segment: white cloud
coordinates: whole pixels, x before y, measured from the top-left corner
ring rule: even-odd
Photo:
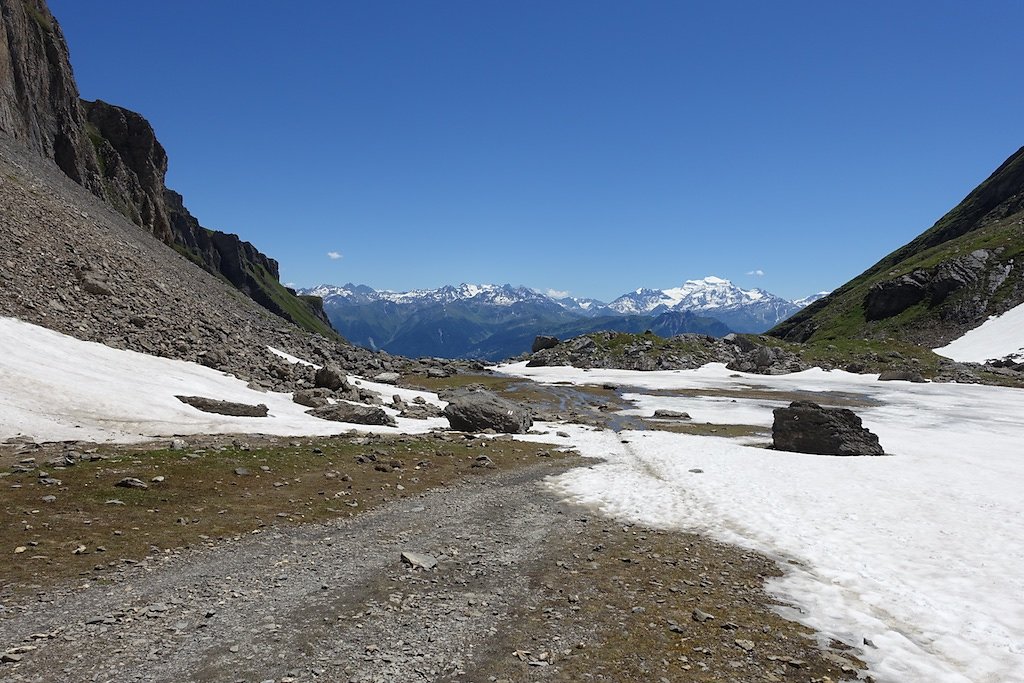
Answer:
[[[336,251],[330,251],[326,254],[329,259],[334,260],[338,260],[343,258],[343,256],[340,252]]]
[[[558,290],[552,289],[547,289],[545,293],[548,297],[555,299],[560,299],[568,297],[570,293],[569,291]]]
[[[748,271],[745,275],[759,277],[764,276],[765,272],[761,269],[754,269],[756,270]]]

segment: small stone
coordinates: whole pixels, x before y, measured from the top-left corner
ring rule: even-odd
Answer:
[[[233,470],[235,475],[240,476],[249,476],[251,473],[249,469],[244,467],[238,467]]]
[[[755,645],[752,641],[744,639],[735,639],[735,644],[746,652],[750,652],[754,650]]]
[[[165,476],[161,475],[160,475],[153,477],[151,480],[152,483],[162,483],[166,480]]]
[[[118,487],[145,490],[149,488],[149,485],[137,478],[131,477],[125,477],[114,485]]]
[[[401,553],[401,561],[414,569],[420,569],[428,571],[436,567],[438,563],[436,558],[431,555],[422,553],[410,552],[406,551]]]
[[[184,439],[176,438],[172,439],[169,445],[170,450],[176,451],[185,450],[188,445]]]
[[[46,503],[52,503],[56,501],[57,500],[56,496],[52,495],[42,496],[42,501]]]
[[[699,609],[693,609],[692,616],[693,620],[702,623],[712,620],[716,617]]]

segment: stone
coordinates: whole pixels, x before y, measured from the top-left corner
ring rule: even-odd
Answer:
[[[438,563],[437,559],[431,555],[423,553],[405,551],[400,554],[402,562],[414,569],[420,569],[425,571],[429,571],[436,567]]]
[[[268,406],[264,404],[253,405],[197,396],[188,396],[176,395],[177,399],[204,412],[229,416],[250,417],[267,417],[269,410]]]
[[[693,620],[702,623],[706,622],[715,618],[714,616],[710,614],[699,609],[693,609],[692,616]]]
[[[332,364],[328,364],[316,371],[314,382],[314,386],[318,388],[325,388],[333,391],[342,390],[347,390],[349,387],[347,380],[347,374],[339,366]]]
[[[397,384],[401,378],[401,374],[394,372],[382,372],[373,377],[374,381],[386,384]]]
[[[116,483],[115,486],[124,488],[128,488],[141,490],[145,490],[149,488],[148,484],[137,478],[131,477],[125,477]]]
[[[916,383],[923,383],[928,382],[921,373],[915,370],[899,369],[889,369],[880,373],[878,381],[906,381]]]
[[[233,471],[236,476],[248,476],[252,473],[248,468],[242,467],[236,467]]]
[[[671,419],[690,420],[691,416],[686,412],[663,409],[654,410],[652,417],[656,419]]]
[[[846,408],[826,408],[809,401],[793,401],[789,407],[774,409],[773,440],[773,449],[801,453],[848,456],[863,455],[885,455],[879,442],[877,436],[862,426],[861,418]]]
[[[309,415],[326,420],[355,424],[391,426],[397,426],[394,418],[387,414],[382,408],[374,406],[359,405],[343,402],[306,411]]]
[[[747,652],[752,652],[755,648],[755,642],[745,639],[737,639],[733,642],[740,648]]]
[[[312,408],[317,408],[331,404],[328,397],[332,391],[324,387],[319,388],[301,389],[293,392],[293,402],[297,404]]]
[[[531,347],[531,353],[536,353],[539,351],[553,348],[559,344],[560,342],[557,337],[551,336],[537,335],[534,340]]]
[[[502,398],[488,391],[463,391],[453,395],[443,412],[454,430],[470,432],[478,432],[491,429],[501,433],[526,433],[533,424],[532,416],[526,408]]]
[[[169,445],[169,449],[175,451],[185,450],[189,446],[185,440],[178,438],[174,438],[176,439],[172,439]]]

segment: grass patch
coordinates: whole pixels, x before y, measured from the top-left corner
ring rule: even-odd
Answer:
[[[412,497],[425,490],[458,482],[468,477],[485,477],[496,470],[472,466],[478,455],[487,454],[499,469],[528,465],[552,446],[500,440],[403,436],[390,438],[340,437],[294,440],[272,440],[252,448],[226,440],[183,451],[141,450],[130,447],[100,447],[94,454],[105,459],[57,469],[46,466],[24,473],[7,472],[0,479],[3,496],[0,512],[0,597],[78,577],[101,581],[104,573],[127,562],[136,562],[167,549],[215,544],[217,540],[276,525],[292,525],[354,515],[391,500]],[[148,491],[115,487],[123,477],[136,477],[149,485]],[[40,469],[61,484],[40,484]],[[36,453],[40,464],[59,451]],[[7,455],[6,464],[17,462],[18,456]],[[567,457],[552,450],[550,457]]]

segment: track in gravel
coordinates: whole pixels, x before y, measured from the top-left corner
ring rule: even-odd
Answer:
[[[153,562],[120,571],[108,586],[50,592],[0,623],[0,646],[6,651],[24,646],[20,662],[1,665],[0,678],[6,681],[204,681],[329,680],[334,681],[441,680],[458,675],[514,609],[532,600],[527,577],[549,548],[562,546],[572,533],[563,506],[537,483],[545,476],[565,470],[565,464],[544,463],[387,505],[350,519],[298,528],[270,529],[209,550],[182,551]],[[399,561],[402,551],[429,552],[441,561],[432,572],[413,571]]]

